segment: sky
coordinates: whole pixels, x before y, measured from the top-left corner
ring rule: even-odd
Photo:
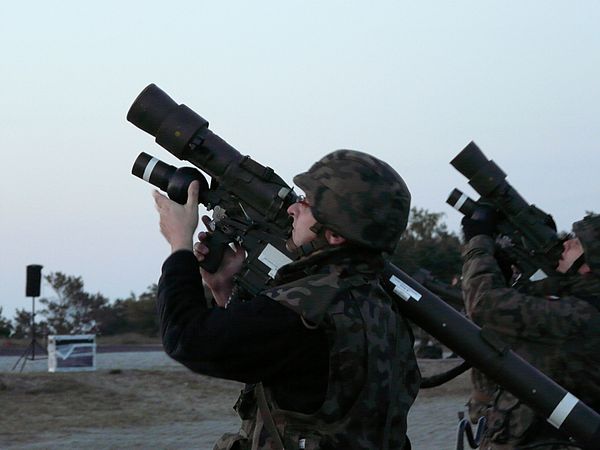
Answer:
[[[130,175],[131,167],[139,152],[147,152],[172,165],[191,165],[174,157],[125,119],[129,106],[146,85],[153,83],[209,121],[211,130],[238,150],[271,168],[291,184],[292,177],[330,151],[344,147],[368,152],[388,162],[403,176],[412,193],[413,206],[444,213],[449,230],[459,232],[460,215],[444,203],[455,186],[477,199],[464,178],[448,162],[472,140],[508,174],[508,180],[526,200],[554,216],[560,230],[566,230],[588,210],[599,211],[600,185],[597,178],[600,156],[600,3],[593,1],[341,1],[158,1],[32,2],[4,2],[0,8],[0,240],[0,305],[6,318],[13,319],[16,308],[31,311],[31,300],[25,296],[26,265],[42,264],[44,276],[56,271],[83,278],[86,292],[104,294],[112,301],[144,292],[157,278],[170,247],[160,234],[150,185]],[[55,296],[50,286],[43,281],[41,297]]]

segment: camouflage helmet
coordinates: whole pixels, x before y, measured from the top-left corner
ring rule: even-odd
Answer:
[[[407,226],[411,198],[409,190],[400,175],[386,163],[368,154],[352,150],[336,150],[315,163],[309,170],[294,177],[294,183],[304,191],[309,202],[315,219],[325,227],[353,242],[381,251],[393,251],[400,236]]]
[[[581,220],[573,224],[573,231],[581,243],[584,251],[585,261],[592,270],[596,271],[600,271],[600,215],[592,214],[586,216]]]

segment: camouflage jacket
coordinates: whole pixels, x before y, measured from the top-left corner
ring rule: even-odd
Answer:
[[[497,332],[522,357],[597,411],[600,407],[600,373],[597,369],[600,365],[600,311],[597,304],[600,299],[600,278],[596,273],[549,279],[528,286],[526,292],[521,292],[507,286],[500,268],[494,257],[494,243],[491,238],[481,235],[471,239],[464,249],[463,254],[464,261],[462,286],[467,314],[477,324]],[[473,370],[473,394],[469,403],[471,420],[483,414],[488,418],[488,448],[510,449],[520,445],[549,440],[565,440],[562,436],[543,419],[509,393],[503,390],[482,374]],[[563,449],[569,446],[536,446],[540,449]]]
[[[327,390],[324,401],[318,410],[310,414],[304,414],[280,408],[268,388],[264,390],[270,416],[285,449],[406,449],[407,413],[417,394],[420,376],[413,350],[413,340],[409,325],[394,309],[392,301],[377,282],[377,262],[359,263],[350,253],[342,249],[322,251],[282,268],[278,275],[278,285],[261,293],[298,313],[307,327],[320,327],[326,331],[329,343],[329,370]],[[245,444],[237,437],[239,448],[275,449],[272,433],[263,423],[268,420],[256,405],[257,397],[256,389],[246,389],[245,400],[237,406],[243,421],[241,434],[248,438]],[[214,448],[227,448],[223,443]]]

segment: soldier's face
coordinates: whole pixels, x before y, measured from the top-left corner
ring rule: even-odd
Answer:
[[[292,238],[293,241],[296,246],[301,246],[313,240],[317,236],[310,228],[317,222],[313,215],[308,202],[304,198],[300,198],[300,200],[290,206],[287,210],[288,214],[292,217],[293,221]]]
[[[564,242],[563,246],[564,250],[558,263],[556,270],[561,273],[566,273],[575,261],[584,253],[583,248],[578,238],[570,239]]]

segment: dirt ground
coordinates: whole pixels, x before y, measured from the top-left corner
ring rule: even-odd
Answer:
[[[99,370],[91,372],[52,373],[44,372],[30,373],[0,372],[0,449],[61,449],[65,448],[90,449],[144,448],[155,449],[211,449],[214,442],[222,433],[236,431],[240,422],[231,408],[241,388],[240,384],[196,375],[181,367],[169,367],[163,369],[151,370],[125,369]],[[421,391],[409,418],[409,434],[415,450],[442,450],[455,448],[456,436],[457,412],[463,408],[468,392],[467,373],[440,387]],[[425,375],[441,371],[455,365],[457,361],[443,360],[420,360],[420,366]]]

